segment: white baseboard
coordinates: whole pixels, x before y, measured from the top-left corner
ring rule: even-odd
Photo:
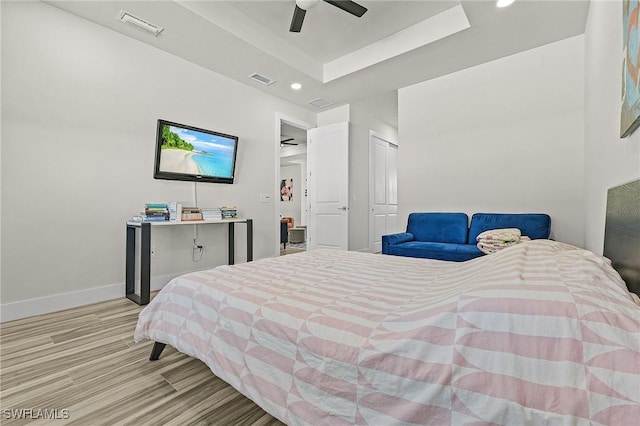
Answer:
[[[123,281],[122,283],[58,294],[8,303],[0,305],[0,323],[58,311],[104,301],[125,297],[125,285]],[[180,274],[175,274],[155,277],[152,277],[150,287],[152,291],[159,290],[172,279]]]
[[[368,248],[363,248],[355,251],[357,251],[358,252],[369,253],[373,253],[375,252],[371,250],[367,247]]]

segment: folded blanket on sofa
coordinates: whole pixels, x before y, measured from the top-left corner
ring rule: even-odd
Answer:
[[[526,236],[522,236],[520,230],[516,228],[506,228],[502,229],[487,230],[479,234],[477,238],[477,246],[479,250],[486,254],[495,253],[495,252],[510,246],[526,241],[531,240]]]
[[[508,241],[513,241],[518,242],[521,236],[521,231],[517,228],[504,228],[502,229],[498,229],[488,230],[481,233],[477,236],[477,241],[484,240],[491,240],[507,242]]]

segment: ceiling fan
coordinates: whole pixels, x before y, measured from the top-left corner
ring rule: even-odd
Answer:
[[[284,139],[280,141],[281,146],[284,145],[298,145],[298,143],[291,142],[296,140],[294,139],[296,138],[290,137],[285,139]]]
[[[289,31],[292,32],[300,32],[304,19],[307,10],[316,4],[320,0],[296,0],[296,4],[293,15]],[[339,8],[357,17],[362,17],[368,9],[353,1],[349,0],[321,0]]]

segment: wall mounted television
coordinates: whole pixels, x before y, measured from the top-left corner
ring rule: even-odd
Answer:
[[[238,137],[200,128],[159,119],[157,125],[156,149],[154,179],[160,179],[233,184],[234,179],[238,143]]]

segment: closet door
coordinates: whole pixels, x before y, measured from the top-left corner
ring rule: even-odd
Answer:
[[[381,252],[382,235],[398,232],[397,225],[397,145],[372,132],[370,136],[369,157],[370,162],[369,171],[369,251],[374,252]]]

